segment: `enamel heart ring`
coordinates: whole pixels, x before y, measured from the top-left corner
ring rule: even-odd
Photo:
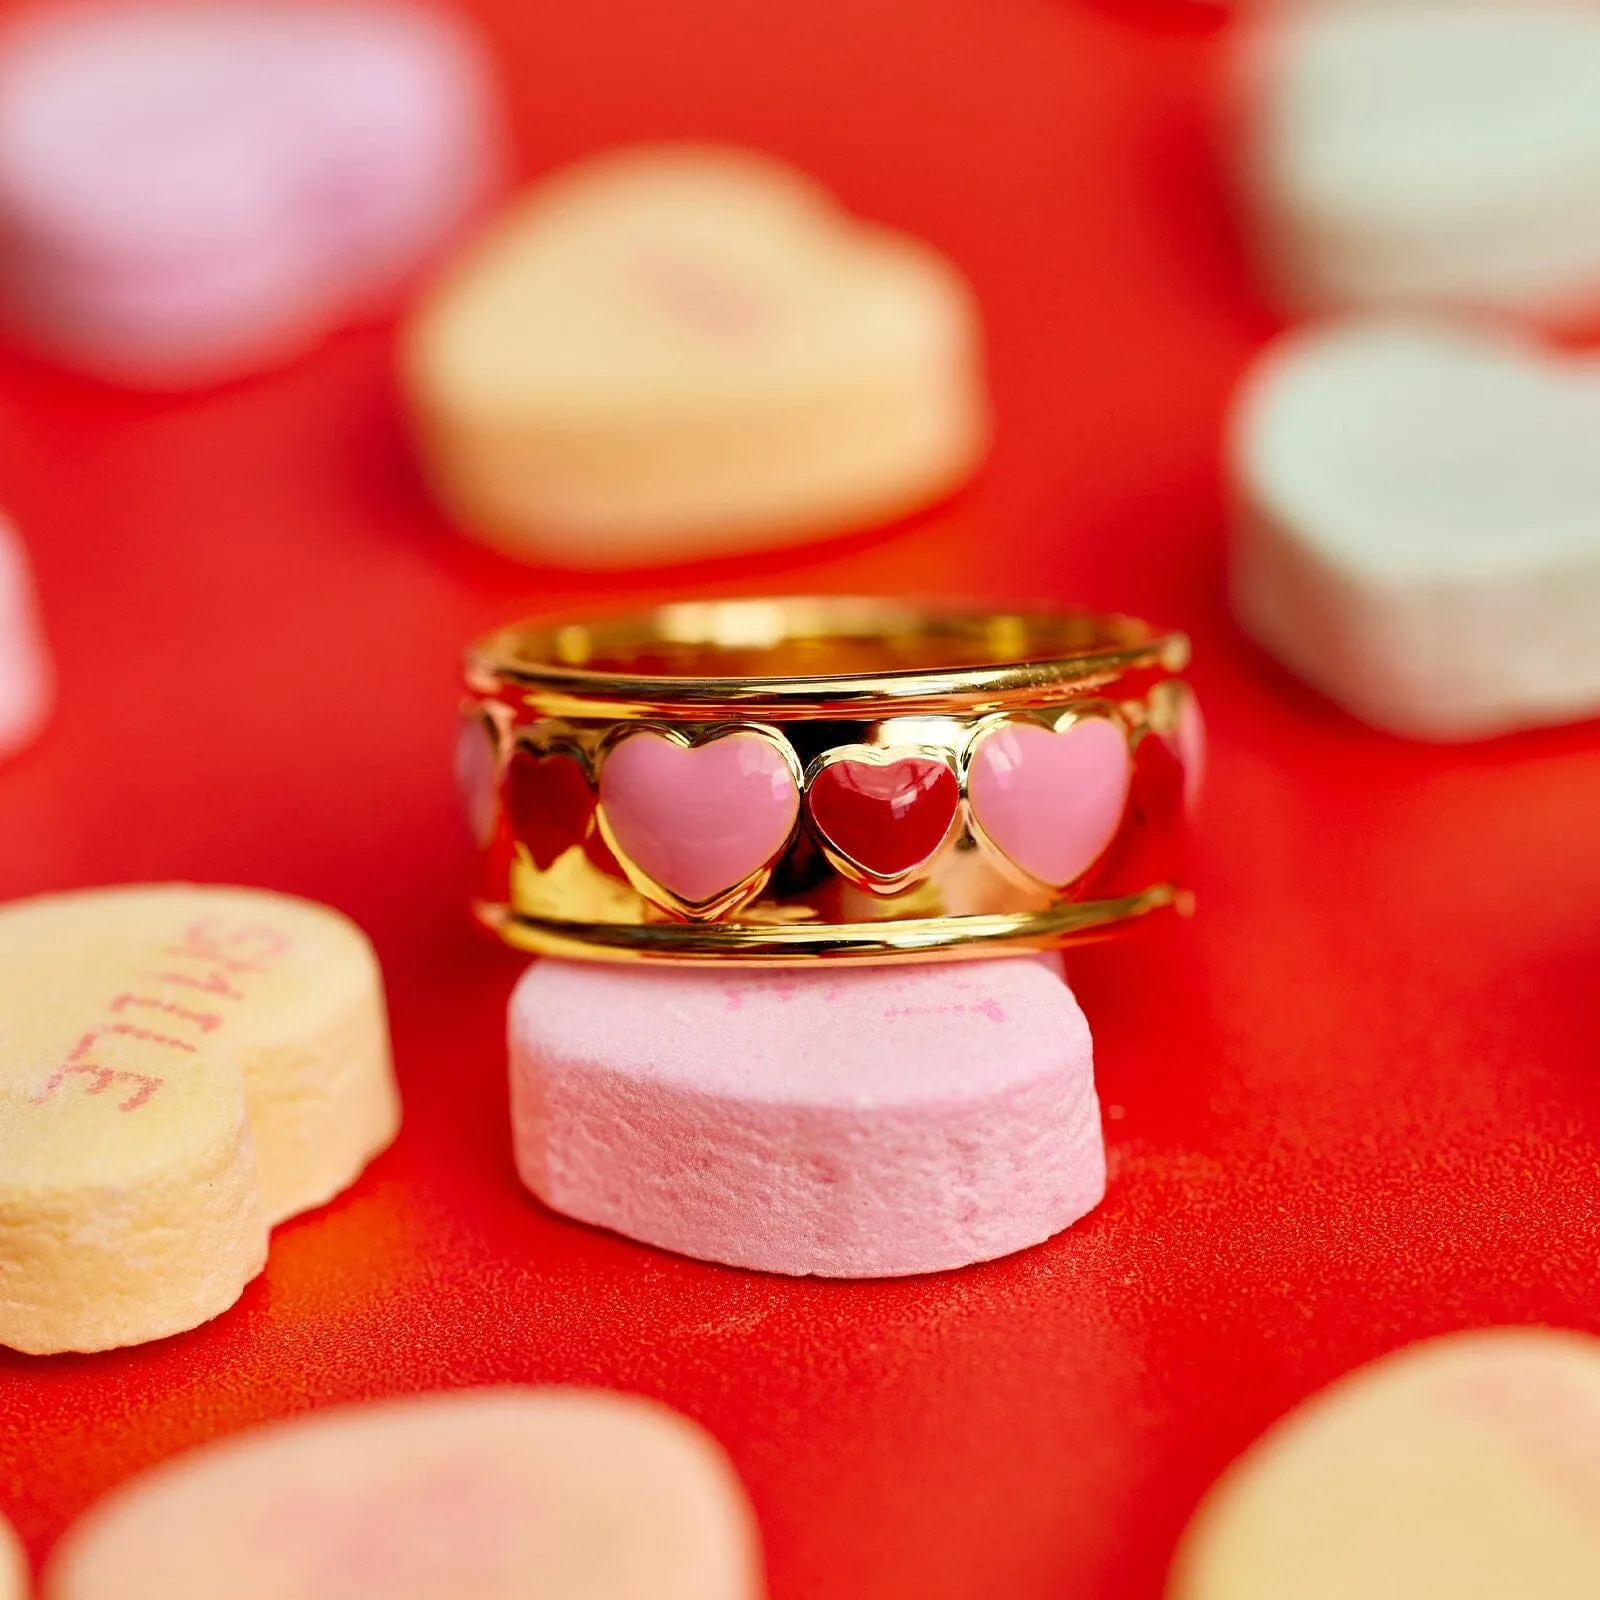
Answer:
[[[1067,610],[980,611],[886,600],[788,599],[671,605],[634,619],[513,624],[471,648],[457,773],[480,854],[474,914],[511,944],[542,953],[602,959],[650,958],[758,963],[814,959],[922,959],[1056,946],[1102,935],[1163,909],[1187,910],[1182,849],[1203,763],[1204,734],[1193,696],[1177,675],[1188,661],[1188,640],[1126,617]]]

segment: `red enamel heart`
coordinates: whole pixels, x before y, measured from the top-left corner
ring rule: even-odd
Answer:
[[[826,844],[873,876],[887,881],[901,878],[929,860],[947,836],[960,798],[957,777],[945,762],[929,757],[906,757],[890,761],[839,759],[828,764],[815,774],[806,794],[812,822]]]
[[[562,751],[541,754],[519,747],[508,762],[504,779],[504,803],[515,839],[526,846],[537,870],[546,871],[564,852],[585,839],[595,808],[595,796],[583,767],[575,755]]]
[[[1177,881],[1182,863],[1185,770],[1169,739],[1152,732],[1141,740],[1134,755],[1126,811],[1118,832],[1084,884],[1084,893],[1093,898],[1109,898],[1138,893],[1157,883]]]

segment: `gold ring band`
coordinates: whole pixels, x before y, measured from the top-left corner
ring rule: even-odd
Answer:
[[[637,619],[512,625],[471,648],[458,769],[481,856],[474,914],[511,944],[539,952],[600,959],[767,961],[925,958],[1055,946],[1100,936],[1158,909],[1188,906],[1179,878],[1182,839],[1201,764],[1201,729],[1192,694],[1176,676],[1188,661],[1187,639],[1126,617],[1026,609],[992,612],[857,599],[794,599],[667,606]]]

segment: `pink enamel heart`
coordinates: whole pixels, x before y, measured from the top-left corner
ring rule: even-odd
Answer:
[[[689,748],[651,731],[632,734],[609,750],[600,774],[600,803],[615,845],[642,873],[689,905],[705,904],[739,885],[777,856],[791,833],[798,815],[799,791],[790,763],[766,737],[741,730]]]
[[[1123,729],[1106,717],[1092,716],[1077,720],[1058,732],[1027,722],[1006,723],[982,736],[968,770],[968,795],[973,814],[984,833],[1013,863],[1044,884],[1060,889],[1082,875],[1107,848],[1119,828],[1128,797],[1132,767]]]

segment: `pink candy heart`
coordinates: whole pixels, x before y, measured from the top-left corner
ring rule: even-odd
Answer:
[[[983,833],[1009,860],[1043,884],[1060,889],[1082,875],[1106,849],[1120,826],[1131,781],[1131,764],[1125,732],[1107,717],[1091,716],[1074,721],[1059,731],[1022,721],[1001,724],[981,736],[968,769],[968,796],[973,815]]]
[[[737,887],[772,861],[790,837],[798,814],[799,792],[794,772],[783,754],[765,735],[742,729],[690,747],[654,732],[633,733],[614,746],[604,758],[599,784],[602,815],[616,849],[650,880],[690,906],[703,905]]]
[[[378,303],[450,234],[486,191],[498,158],[489,66],[473,34],[451,16],[405,0],[187,4],[177,0],[48,7],[0,31],[0,238],[6,269],[0,291],[15,322],[83,368],[159,387],[211,382],[293,354],[335,324]]]

